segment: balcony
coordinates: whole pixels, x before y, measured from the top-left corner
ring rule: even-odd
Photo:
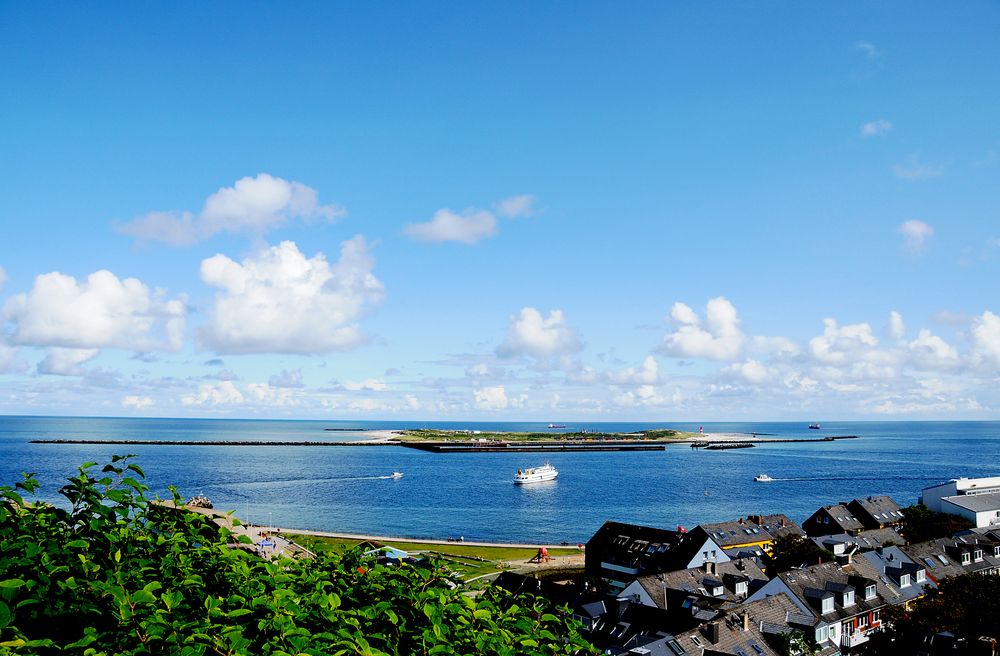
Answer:
[[[868,641],[868,636],[859,631],[851,633],[843,633],[842,635],[840,644],[842,648],[852,648],[863,643]]]

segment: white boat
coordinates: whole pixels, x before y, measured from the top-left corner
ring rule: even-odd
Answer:
[[[390,478],[394,479],[398,479],[403,477],[404,473],[397,471],[395,471],[391,473]]]
[[[753,479],[756,482],[772,482],[774,479],[765,473],[761,473]]]
[[[522,470],[518,470],[514,478],[514,484],[522,484],[535,483],[553,480],[557,477],[558,471],[547,462],[544,466],[529,468]]]

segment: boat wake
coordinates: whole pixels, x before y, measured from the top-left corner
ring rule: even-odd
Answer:
[[[826,477],[822,476],[816,477],[771,477],[770,481],[777,482],[785,481],[790,482],[834,481],[879,480],[925,480],[923,481],[937,480],[931,478],[919,476],[888,476],[881,475],[877,476],[832,476]]]

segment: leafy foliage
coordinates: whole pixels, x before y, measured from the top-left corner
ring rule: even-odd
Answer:
[[[767,564],[768,573],[772,576],[796,568],[833,560],[836,558],[833,553],[816,545],[812,540],[793,534],[778,537],[774,542]]]
[[[70,510],[25,502],[21,495],[35,491],[39,483],[29,474],[14,487],[0,486],[0,654],[79,654],[83,656],[158,654],[200,655],[445,654],[558,654],[593,653],[563,609],[554,609],[541,598],[512,598],[495,588],[476,598],[465,596],[437,567],[381,567],[356,551],[341,555],[320,555],[315,559],[266,561],[236,546],[233,534],[202,515],[178,511],[147,500],[143,471],[126,456],[117,456],[97,473],[95,463],[85,463],[59,492],[69,501]]]
[[[922,504],[915,504],[902,509],[904,519],[900,530],[903,536],[911,543],[923,542],[934,539],[948,537],[959,531],[965,530],[973,527],[973,523],[962,517],[955,515],[933,511]]]

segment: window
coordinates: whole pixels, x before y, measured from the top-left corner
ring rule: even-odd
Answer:
[[[680,656],[686,654],[685,650],[681,646],[676,640],[671,639],[666,643],[670,649],[675,655]]]
[[[910,586],[910,576],[907,572],[906,574],[901,574],[899,578],[899,584],[900,588],[904,588]]]
[[[874,598],[876,593],[876,586],[873,584],[871,584],[865,587],[865,599],[870,600]]]
[[[823,523],[825,524],[829,524],[829,518],[828,516],[824,516],[823,519]]]
[[[994,547],[994,556],[1000,556],[1000,545]]]
[[[983,551],[980,549],[976,549],[974,552],[973,557],[975,562],[981,562],[983,559]]]
[[[858,626],[860,630],[868,626],[868,614],[864,614],[858,617]]]
[[[871,620],[872,618],[872,623],[878,622],[880,619],[880,610],[874,610],[872,613]]]
[[[711,550],[711,555],[712,559],[715,559],[717,557],[717,553],[716,550]]]
[[[846,590],[843,594],[842,606],[847,607],[854,605],[855,601],[854,596],[854,591],[850,590]]]
[[[962,552],[961,557],[961,564],[966,565],[970,563],[971,561],[971,557],[969,553],[967,552]]]
[[[834,600],[832,597],[822,598],[822,612],[823,614],[834,611]]]
[[[824,642],[829,639],[829,634],[828,627],[824,626],[817,628],[816,633],[816,640],[819,644]]]
[[[926,571],[922,568],[918,568],[915,573],[915,581],[919,583],[920,582],[924,582],[926,578]]]
[[[735,585],[735,594],[740,595],[746,594],[748,590],[748,586],[747,582],[743,581],[738,581]]]

